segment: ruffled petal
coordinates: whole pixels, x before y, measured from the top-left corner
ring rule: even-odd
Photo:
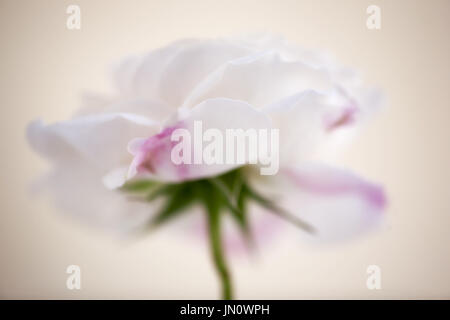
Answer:
[[[138,174],[162,181],[180,181],[216,175],[243,165],[249,162],[251,155],[247,150],[242,163],[227,163],[224,151],[221,157],[224,163],[205,163],[203,155],[204,148],[210,143],[202,143],[203,136],[198,137],[203,145],[198,145],[194,142],[198,134],[202,134],[209,129],[214,129],[225,140],[227,135],[226,131],[232,129],[240,129],[245,131],[249,129],[257,130],[262,129],[270,130],[272,121],[266,115],[244,102],[223,98],[207,100],[190,110],[185,110],[178,121],[173,125],[166,128],[160,133],[149,138],[144,142],[140,140],[133,140],[129,146],[129,150],[134,153],[134,159],[130,168],[129,177],[131,178]],[[178,129],[182,129],[190,138],[188,145],[189,152],[188,163],[184,162],[176,164],[172,157],[172,151],[183,140],[177,141],[172,140],[173,133]],[[200,163],[196,163],[195,154],[198,150]],[[196,122],[201,124],[201,132],[196,130]],[[224,150],[226,143],[223,139],[223,146],[222,150]]]
[[[275,103],[263,109],[272,119],[274,128],[279,129],[280,135],[280,163],[285,165],[296,163],[314,158],[318,152],[327,147],[336,136],[351,133],[360,119],[362,112],[360,108],[350,99],[335,90],[326,94],[311,90],[306,90]]]
[[[197,40],[186,39],[178,41],[160,49],[155,50],[143,55],[133,55],[125,58],[118,62],[113,68],[112,76],[114,85],[121,95],[136,98],[148,98],[157,100],[159,96],[158,91],[160,80],[167,66],[173,58],[176,55],[185,48],[197,42]]]
[[[276,51],[271,50],[230,61],[218,69],[199,84],[191,93],[184,103],[185,108],[195,105],[203,100],[212,98],[223,97],[245,101],[257,107],[263,107],[301,91],[307,90],[328,91],[333,88],[333,84],[326,70],[315,67],[304,63],[300,61],[290,61],[286,60]]]
[[[115,81],[122,94],[138,97],[143,97],[158,101],[163,101],[172,108],[180,107],[189,93],[200,81],[217,68],[230,60],[247,55],[251,53],[249,49],[225,40],[185,40],[173,44],[161,49],[153,51],[147,55],[127,58],[116,68]]]

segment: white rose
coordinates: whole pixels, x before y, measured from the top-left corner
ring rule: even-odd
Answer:
[[[111,189],[122,185],[127,178],[141,175],[162,181],[178,181],[218,175],[229,170],[231,166],[192,166],[181,172],[170,160],[170,134],[173,128],[181,124],[188,129],[194,120],[202,120],[205,126],[224,130],[228,128],[276,128],[280,130],[280,172],[276,176],[264,178],[264,185],[255,177],[256,186],[270,193],[277,185],[277,193],[282,193],[282,205],[294,206],[292,211],[315,228],[322,239],[337,239],[363,231],[379,220],[385,201],[381,188],[343,170],[309,164],[310,157],[330,147],[353,133],[358,126],[379,105],[379,96],[375,90],[363,86],[354,72],[337,64],[323,55],[305,50],[272,36],[233,39],[201,40],[182,40],[147,54],[126,59],[114,69],[113,80],[115,91],[111,96],[91,96],[77,116],[70,120],[50,125],[34,122],[28,127],[28,138],[33,148],[52,162],[52,169],[43,183],[55,196],[56,201],[64,210],[101,226],[128,230],[141,226],[153,215],[148,203],[130,202],[124,194]]]

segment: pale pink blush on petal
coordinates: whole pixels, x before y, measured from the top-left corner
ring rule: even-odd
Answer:
[[[333,243],[351,239],[361,235],[377,227],[381,227],[385,217],[384,213],[387,201],[382,187],[367,181],[348,171],[321,165],[314,165],[310,164],[295,168],[285,168],[279,173],[284,177],[289,189],[283,202],[284,207],[314,228],[317,232],[302,238],[317,243]]]
[[[132,139],[128,144],[128,146],[127,148],[129,153],[133,155],[133,156],[137,155],[139,151],[147,139],[148,138],[134,138],[136,139]]]
[[[183,164],[177,165],[171,161],[171,150],[177,142],[171,140],[172,133],[177,129],[182,127],[181,122],[175,125],[164,129],[159,133],[150,137],[144,141],[134,141],[130,142],[129,149],[130,152],[134,153],[134,158],[131,164],[129,172],[129,178],[131,178],[137,174],[150,174],[156,176],[161,176],[169,180],[182,181],[187,177],[188,173],[187,165]]]
[[[286,173],[292,177],[297,185],[305,191],[326,196],[330,196],[350,193],[364,197],[368,201],[374,206],[380,209],[385,208],[387,201],[382,188],[379,186],[372,184],[366,182],[349,173],[337,171],[338,172],[331,172],[327,175],[317,175],[308,171],[303,172],[290,169],[284,169]]]
[[[328,116],[324,118],[325,128],[326,131],[329,132],[333,131],[338,128],[345,126],[351,125],[351,124],[355,123],[356,117],[355,117],[358,111],[358,108],[353,104],[343,109],[336,115]]]

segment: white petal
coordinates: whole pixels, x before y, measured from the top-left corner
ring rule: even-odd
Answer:
[[[34,149],[51,160],[57,162],[63,162],[73,158],[83,158],[94,164],[104,172],[121,166],[131,160],[131,156],[127,151],[127,145],[130,140],[136,137],[144,137],[155,133],[158,129],[158,125],[144,117],[131,114],[120,113],[118,114],[105,114],[82,117],[67,121],[44,126],[39,120],[30,124],[27,131],[28,140]]]
[[[158,88],[161,76],[173,57],[185,47],[197,42],[194,40],[180,40],[160,49],[155,50],[147,54],[130,56],[124,59],[115,65],[113,69],[113,82],[122,95],[126,96],[143,97],[156,99],[158,96]]]
[[[274,127],[280,129],[280,163],[285,164],[293,164],[323,156],[325,152],[335,152],[337,147],[350,140],[368,117],[371,112],[368,108],[357,103],[340,88],[336,88],[326,93],[309,90],[303,91],[279,101],[263,109],[271,117]]]
[[[101,228],[115,232],[126,232],[140,228],[144,224],[149,220],[151,216],[157,209],[157,203],[153,204],[139,202],[128,199],[125,193],[114,190],[108,190],[102,182],[102,178],[97,169],[91,166],[83,160],[65,162],[64,166],[57,165],[52,170],[45,178],[41,180],[40,191],[48,191],[55,203],[58,209],[76,222],[83,222],[89,225]]]
[[[379,225],[383,218],[383,211],[386,205],[386,199],[382,188],[364,180],[349,172],[341,169],[334,169],[330,167],[315,165],[311,165],[300,168],[291,168],[284,171],[283,175],[287,180],[285,198],[282,205],[291,212],[315,228],[316,233],[308,236],[311,240],[322,242],[342,240],[359,235]]]
[[[173,108],[180,107],[188,93],[205,77],[227,61],[249,54],[251,50],[226,41],[212,40],[185,40],[154,51],[142,57],[136,57],[130,58],[123,62],[117,70],[115,78],[119,88],[124,94],[152,99],[158,101],[163,101]]]
[[[211,98],[222,97],[245,101],[257,107],[263,107],[301,91],[307,90],[327,91],[333,89],[333,84],[326,70],[316,68],[299,61],[285,61],[277,51],[269,51],[234,60],[229,62],[217,70],[197,86],[190,96],[185,100],[184,106],[192,106],[203,100]]]
[[[121,168],[114,169],[106,174],[103,178],[102,180],[105,187],[111,190],[113,190],[119,188],[123,186],[127,179],[128,167],[119,167]]]
[[[194,135],[194,130],[193,125],[195,121],[202,121],[203,132],[209,129],[214,129],[219,130],[224,138],[224,147],[226,139],[226,131],[230,129],[233,130],[241,129],[245,131],[249,129],[256,130],[264,129],[270,131],[272,124],[270,118],[264,113],[254,108],[245,102],[222,98],[218,98],[205,101],[193,108],[188,117],[183,120],[187,129]],[[194,177],[203,176],[213,176],[227,171],[242,165],[239,164],[212,164],[208,165],[192,166],[192,173]],[[245,156],[245,162],[250,161],[248,152]]]
[[[129,175],[131,177],[140,172],[145,173],[155,179],[166,181],[179,181],[217,175],[242,165],[242,163],[225,164],[205,164],[202,157],[202,164],[194,164],[194,140],[196,136],[194,129],[195,122],[200,121],[202,125],[202,132],[211,129],[218,129],[225,141],[227,129],[240,129],[244,130],[251,129],[265,129],[269,130],[271,127],[271,120],[262,112],[257,110],[248,104],[244,102],[228,99],[220,98],[205,101],[192,109],[173,127],[168,127],[161,133],[148,139],[144,144],[140,144],[142,150],[137,153],[130,168]],[[184,128],[190,133],[191,139],[191,154],[190,163],[186,164],[175,165],[171,158],[171,151],[175,143],[170,138],[171,134],[177,128]],[[248,151],[244,160],[246,163],[249,159]],[[204,148],[200,147],[200,157]],[[199,137],[201,142],[203,137]]]

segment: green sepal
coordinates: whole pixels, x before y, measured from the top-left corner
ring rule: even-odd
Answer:
[[[163,195],[167,195],[167,199],[161,211],[156,214],[154,218],[150,222],[150,226],[153,227],[158,226],[176,217],[185,212],[186,209],[196,201],[195,193],[192,189],[192,185],[183,183],[184,184],[178,184],[168,185],[154,192],[157,192],[152,194],[147,198],[152,200],[159,196]]]
[[[137,193],[143,192],[147,192],[160,183],[155,181],[149,180],[139,179],[141,180],[132,180],[125,183],[120,189],[121,191]]]
[[[248,186],[250,185],[246,184],[243,187],[245,193],[251,198],[262,206],[267,209],[271,212],[309,233],[314,233],[317,231],[313,227],[301,219],[293,215],[283,208],[278,206],[270,200],[261,195],[253,189]]]

